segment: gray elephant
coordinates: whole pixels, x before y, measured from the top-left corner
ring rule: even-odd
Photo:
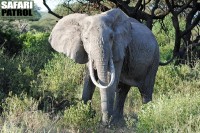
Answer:
[[[141,94],[143,103],[146,103],[152,100],[152,96],[155,79],[159,64],[159,48],[156,40],[153,34],[147,27],[136,20],[127,16],[124,12],[117,8],[115,8],[103,13],[92,16],[89,16],[85,14],[73,14],[66,16],[60,20],[58,22],[53,29],[49,39],[51,46],[57,51],[65,54],[72,59],[81,64],[87,63],[88,68],[86,76],[84,80],[84,86],[82,98],[85,102],[91,100],[96,85],[100,90],[102,115],[102,122],[107,125],[111,115],[113,119],[116,122],[123,118],[123,111],[125,99],[129,90],[133,86],[138,87]]]

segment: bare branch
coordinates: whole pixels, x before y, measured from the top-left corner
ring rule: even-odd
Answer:
[[[137,12],[142,3],[142,0],[138,0],[138,1],[135,6],[134,11],[135,12]]]
[[[150,0],[149,0],[144,4],[146,5],[152,1]]]
[[[83,4],[85,4],[81,1],[77,0],[78,3]]]
[[[188,46],[188,47],[193,48],[199,46],[200,46],[200,43],[193,43],[189,45]]]
[[[53,12],[46,3],[46,0],[43,0],[43,2],[44,6],[48,9],[48,13],[49,13],[60,19],[64,17],[62,16],[61,16]]]
[[[125,2],[127,5],[130,4],[130,0],[126,0]]]
[[[192,23],[186,30],[182,32],[181,36],[184,36],[185,35],[193,29],[200,21],[200,12],[196,17]]]
[[[63,6],[70,10],[70,11],[74,13],[77,12],[73,10],[68,4],[64,3]]]
[[[199,35],[197,36],[196,36],[195,40],[192,42],[196,43],[200,41],[200,35]]]
[[[187,4],[182,5],[181,7],[177,12],[177,14],[180,14],[182,12],[184,12],[182,11],[189,7],[190,3],[194,0],[190,0]]]
[[[106,6],[100,3],[102,2],[98,1],[97,3],[99,6],[101,11],[104,12],[108,10],[110,9]]]
[[[155,16],[155,13],[154,13],[157,8],[158,8],[158,4],[160,1],[161,0],[156,0],[152,9],[151,15]]]

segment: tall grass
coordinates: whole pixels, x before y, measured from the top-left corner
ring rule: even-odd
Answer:
[[[12,133],[17,132],[42,132],[46,130],[50,130],[51,128],[51,124],[53,124],[53,123],[50,119],[49,114],[44,113],[40,110],[38,110],[38,101],[32,98],[27,97],[27,95],[23,94],[21,96],[13,95],[10,94],[10,97],[6,98],[4,103],[2,104],[3,110],[2,117],[1,117],[0,132],[4,133],[8,132]]]
[[[199,63],[197,62],[195,67],[191,69],[188,65],[183,65],[175,66],[169,65],[165,67],[159,67],[156,80],[155,86],[155,90],[152,103],[151,102],[146,105],[142,105],[139,92],[136,88],[131,88],[133,89],[128,96],[126,103],[125,111],[127,115],[127,126],[131,128],[136,128],[136,132],[189,132],[187,133],[194,132],[200,132],[200,116],[199,112],[200,110],[200,82],[199,77],[200,79]],[[136,114],[137,118],[130,116]]]
[[[199,113],[200,109],[200,90],[199,92],[200,85],[199,78],[200,70],[199,72],[198,62],[196,67],[192,69],[186,65],[174,66],[170,65],[166,67],[160,67],[157,76],[156,80],[154,97],[152,102],[146,105],[142,105],[139,92],[136,88],[132,88],[126,101],[125,112],[125,119],[127,124],[127,128],[123,128],[119,130],[130,132],[185,132],[200,132],[200,117]],[[96,110],[96,116],[89,105],[85,105],[81,103],[76,102],[69,105],[64,110],[52,115],[51,112],[44,112],[38,109],[41,99],[38,100],[24,94],[18,95],[9,95],[2,106],[3,110],[2,116],[0,122],[1,132],[22,132],[27,131],[34,132],[63,132],[67,131],[72,132],[88,132],[95,131],[99,132],[101,127],[100,124],[100,110]],[[76,97],[79,98],[80,92],[80,88],[82,83],[77,77],[83,77],[79,72],[83,70],[82,66],[76,65],[67,59],[62,55],[58,55],[56,54],[39,73],[34,87],[38,87],[38,91],[47,91],[52,92],[52,96],[70,100],[71,97]],[[99,102],[99,96],[94,96],[92,106],[100,106]],[[120,129],[112,129],[105,131],[109,132],[113,132]],[[98,89],[94,95],[99,95]],[[59,91],[59,84],[63,85]],[[68,94],[68,93],[72,93],[70,98]],[[70,76],[63,77],[65,74]],[[60,70],[66,70],[61,73]],[[62,69],[64,65],[66,69]],[[63,78],[67,78],[64,81]],[[50,79],[54,78],[54,80]]]
[[[200,113],[199,115],[200,109],[200,92],[192,94],[184,94],[178,93],[170,96],[161,96],[153,102],[147,105],[144,105],[140,111],[138,115],[139,117],[139,121],[137,124],[137,128],[138,132],[167,132],[172,133],[170,132],[176,133],[183,132],[187,133],[196,132],[200,132]]]
[[[97,88],[91,102],[92,108],[89,104],[85,106],[80,100],[80,95],[82,90],[84,73],[84,65],[79,65],[72,61],[62,54],[55,53],[50,49],[46,51],[45,47],[49,47],[47,40],[48,34],[38,34],[34,36],[30,33],[21,37],[25,45],[22,53],[12,57],[6,55],[1,49],[0,54],[0,93],[1,103],[0,132],[4,133],[5,132],[114,132],[118,131],[127,132],[194,132],[200,132],[200,96],[200,63],[198,60],[193,68],[191,68],[187,65],[177,65],[179,66],[170,65],[163,67],[159,67],[154,88],[153,101],[146,105],[142,105],[140,94],[137,88],[132,88],[129,93],[125,104],[125,114],[126,128],[113,128],[106,130],[100,125],[100,117],[101,115],[99,90]]]

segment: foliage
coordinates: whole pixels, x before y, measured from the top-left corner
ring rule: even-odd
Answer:
[[[187,65],[172,66],[170,65],[165,67],[159,68],[156,78],[160,80],[156,80],[155,87],[155,93],[164,94],[178,93],[181,92],[184,94],[185,93],[193,93],[198,92],[198,88],[200,87],[199,81],[200,73],[199,67],[200,63],[198,62],[194,68],[191,68]]]
[[[145,105],[141,104],[141,97],[138,89],[133,87],[130,91],[126,100],[125,111],[125,119],[127,127],[121,128],[114,128],[106,129],[99,124],[101,115],[99,90],[97,88],[91,102],[84,104],[79,100],[83,84],[84,69],[85,65],[79,65],[62,54],[56,53],[52,50],[48,42],[49,33],[33,31],[22,34],[18,37],[18,31],[15,32],[14,27],[5,26],[1,23],[3,35],[10,37],[15,37],[19,40],[12,48],[16,48],[17,54],[7,54],[10,47],[1,47],[0,52],[0,97],[1,101],[0,132],[139,132],[200,132],[200,121],[199,111],[200,99],[199,94],[200,82],[200,63],[198,59],[192,69],[189,65],[170,65],[163,67],[159,67],[157,74],[153,98],[153,102]],[[153,31],[160,45],[160,50],[162,53],[162,61],[170,58],[173,46],[174,32],[170,18],[166,17],[164,20],[166,31],[162,30],[162,25],[156,22]],[[15,46],[20,45],[20,48]]]
[[[30,89],[31,81],[37,77],[37,75],[47,61],[47,60],[51,58],[50,46],[49,45],[47,41],[47,35],[49,34],[41,33],[28,33],[20,36],[21,41],[24,42],[22,46],[23,46],[23,51],[19,54],[15,56],[11,57],[7,56],[1,49],[0,56],[0,76],[1,74],[0,81],[0,87],[2,92],[1,94],[1,98],[2,98],[7,95],[9,91],[11,91],[16,94],[21,94],[19,93],[25,92],[29,94],[32,90]]]
[[[56,24],[56,19],[46,18],[47,19],[43,19],[39,20],[39,24],[37,20],[37,22],[32,22],[30,26],[30,29],[35,30],[41,32],[50,32],[55,24]]]
[[[51,32],[52,29],[58,20],[57,18],[45,12],[40,12],[40,13],[42,16],[40,20],[36,21],[34,21],[30,22],[30,28],[31,30],[35,30],[41,32]]]
[[[190,0],[192,1],[184,0],[175,1],[165,0],[159,0],[155,1],[151,0],[147,1],[137,0],[139,1],[121,0],[87,0],[89,1],[79,0],[72,1],[70,0],[65,0],[59,3],[54,12],[48,12],[57,17],[60,18],[68,14],[75,13],[86,13],[91,15],[107,11],[113,8],[119,8],[130,17],[134,18],[140,21],[145,23],[149,29],[154,28],[154,23],[159,23],[160,27],[158,30],[164,31],[168,34],[173,32],[173,41],[170,39],[165,39],[165,45],[173,42],[169,48],[171,48],[169,52],[175,56],[181,60],[175,63],[179,64],[181,63],[185,64],[185,59],[191,63],[191,66],[194,65],[194,59],[200,58],[200,54],[198,46],[200,45],[200,32],[199,28],[200,16],[199,10],[200,2],[197,0]],[[160,35],[161,39],[165,38],[165,33],[162,35]],[[169,60],[170,56],[169,57],[169,53],[165,59]],[[170,24],[170,29],[167,28]],[[44,0],[45,4],[47,0]],[[168,21],[164,20],[167,19]]]
[[[84,104],[83,102],[79,102],[77,105],[73,105],[69,107],[71,108],[65,110],[64,113],[64,115],[61,126],[62,125],[70,129],[76,130],[80,130],[82,132],[89,132],[94,131],[97,127],[100,120],[99,118],[100,118],[99,116],[95,116],[94,112],[95,111],[91,109],[91,102],[88,102],[88,104]]]
[[[0,35],[0,47],[4,47],[5,48],[4,51],[5,52],[8,54],[13,55],[19,53],[19,52],[22,48],[22,43],[18,36],[20,33],[19,29],[9,21],[6,21],[0,20],[0,30],[1,28]]]
[[[138,126],[137,128],[138,132],[171,132],[175,133],[182,132],[199,132],[200,130],[200,126],[199,128],[200,122],[200,117],[199,113],[200,109],[200,98],[199,93],[192,94],[187,94],[183,95],[183,94],[178,93],[170,97],[162,95],[159,99],[156,100],[156,101],[144,106],[143,107],[139,113],[139,119]]]
[[[2,98],[10,92],[8,91],[12,91],[16,94],[19,94],[23,92],[24,91],[28,91],[30,81],[33,79],[34,75],[34,74],[31,68],[30,69],[30,64],[23,60],[16,58],[9,58],[8,56],[4,55],[3,56],[3,52],[1,52],[0,59],[1,64],[0,65],[0,76],[1,74],[0,81],[0,86],[2,93],[1,98]],[[18,89],[15,88],[19,87],[18,88]]]
[[[20,41],[21,39],[23,43],[22,47],[25,52],[38,53],[49,53],[50,50],[51,52],[51,48],[48,42],[48,38],[50,34],[46,32],[28,32],[24,34],[21,34],[20,37]]]
[[[65,16],[70,13],[72,13],[66,6],[66,4],[62,3],[64,4],[61,4],[57,5],[55,9],[54,10],[55,12],[63,16]]]
[[[50,125],[53,124],[50,120],[49,116],[48,114],[44,114],[42,111],[38,110],[38,101],[30,97],[30,99],[27,95],[23,94],[19,96],[10,94],[8,98],[6,98],[4,103],[1,105],[3,109],[3,111],[1,121],[5,121],[2,123],[0,123],[0,127],[1,126],[0,132],[4,133],[5,132],[42,132],[48,129],[49,130],[51,129]]]
[[[161,57],[160,57],[162,62],[167,61],[165,60],[169,60],[172,58],[174,45],[175,41],[175,30],[173,27],[173,23],[171,20],[172,15],[169,15],[165,17],[164,20],[159,20],[155,21],[154,25],[153,26],[152,31],[156,37],[156,38],[158,42],[161,47],[160,48]],[[178,64],[178,62],[182,62],[183,64],[188,63],[189,63],[193,62],[193,66],[195,64],[195,60],[198,59],[198,47],[194,49],[189,48],[191,47],[186,48],[184,45],[185,48],[180,49],[179,54],[178,52],[179,60],[181,61],[176,61],[176,64]],[[185,21],[184,18],[181,18],[179,24],[179,25],[181,29],[184,29],[185,25]],[[181,44],[183,45],[184,43],[182,40]],[[186,49],[188,50],[185,50]]]
[[[32,81],[32,87],[33,91],[35,89],[36,94],[32,94],[34,95],[38,95],[47,100],[50,98],[58,103],[54,105],[60,107],[61,109],[66,106],[66,103],[68,106],[73,103],[76,98],[76,94],[78,93],[80,85],[81,85],[82,81],[84,66],[75,64],[72,60],[69,59],[65,56],[61,54],[54,54],[52,60],[49,61],[40,72],[37,76],[37,79]]]
[[[154,24],[152,31],[156,36],[157,42],[158,40],[160,47],[161,45],[163,49],[163,46],[172,45],[174,44],[174,36],[175,32],[172,25],[171,16],[167,16],[163,19],[165,20],[160,21],[156,21]]]

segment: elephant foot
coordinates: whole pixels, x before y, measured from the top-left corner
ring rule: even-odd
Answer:
[[[111,120],[110,125],[116,127],[122,127],[126,126],[126,122],[123,116],[113,116]]]
[[[141,93],[142,102],[143,104],[147,104],[148,102],[152,101],[152,94],[150,95],[151,94],[147,94]]]
[[[109,127],[110,121],[110,115],[107,114],[109,113],[103,113],[102,120],[101,121],[101,125],[105,127]]]
[[[148,102],[152,101],[152,98],[144,97],[143,95],[142,99],[142,103],[145,104],[149,103]]]

